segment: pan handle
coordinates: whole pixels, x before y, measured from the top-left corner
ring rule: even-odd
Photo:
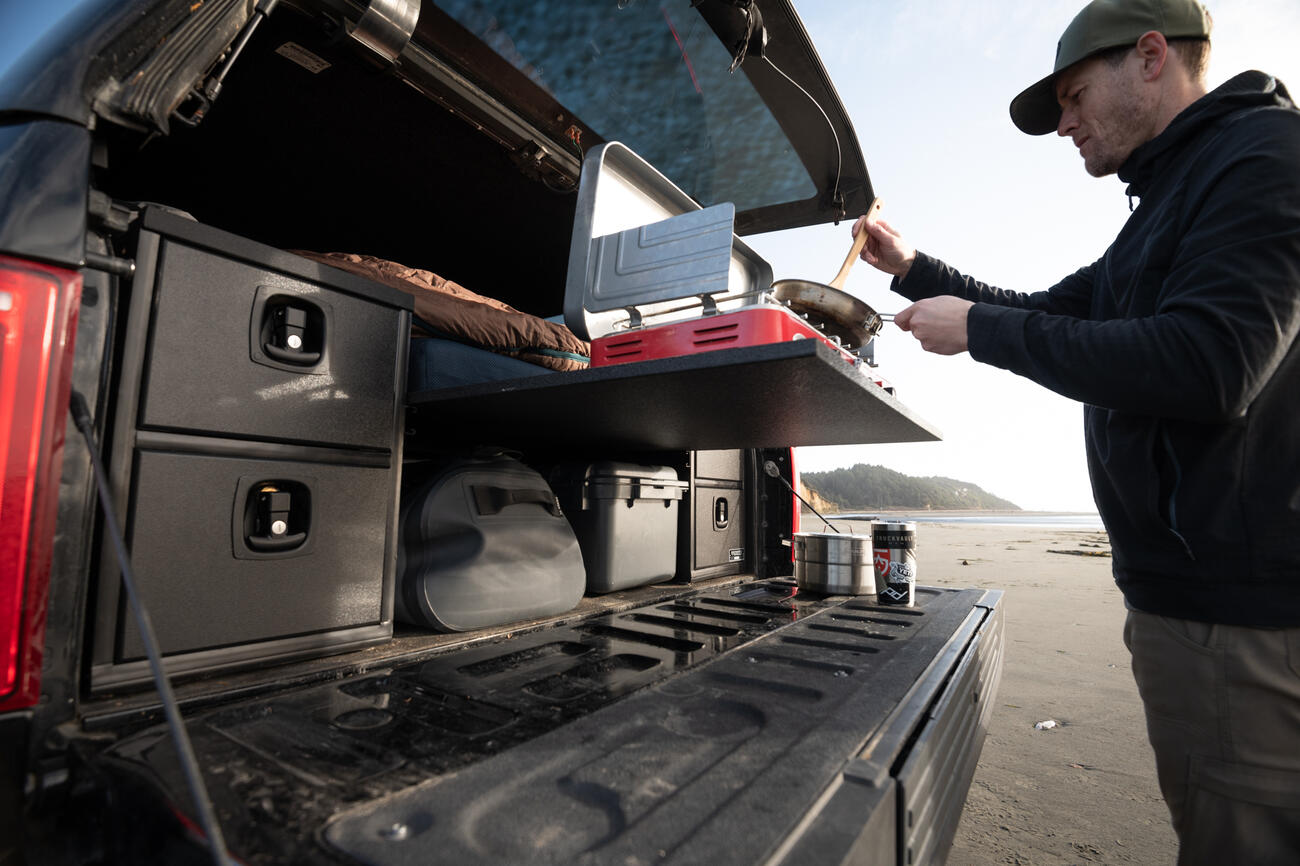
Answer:
[[[845,281],[855,261],[859,258],[868,236],[865,227],[855,238],[849,253],[839,271],[829,284],[832,288],[843,290]],[[877,197],[872,202],[866,212],[868,221],[873,221],[878,218],[880,210],[883,206],[883,200]]]

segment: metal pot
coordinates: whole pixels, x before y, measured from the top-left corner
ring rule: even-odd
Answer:
[[[797,279],[779,280],[772,285],[771,293],[776,299],[807,319],[829,337],[837,338],[845,348],[863,347],[871,340],[881,327],[882,317],[867,304],[843,291],[845,281],[851,268],[860,255],[868,236],[865,228],[857,236],[840,270],[829,284]],[[867,212],[870,219],[876,219],[883,204],[878,197],[872,203]]]
[[[794,535],[793,544],[795,577],[799,589],[830,595],[878,595],[874,565],[872,535],[825,532],[801,532]]]

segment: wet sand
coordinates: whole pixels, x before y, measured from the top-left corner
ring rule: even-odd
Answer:
[[[1109,548],[1105,532],[1046,528],[917,523],[918,581],[933,585],[1003,589],[1007,652],[990,728],[949,860],[951,866],[1090,864],[1173,864],[1177,844],[1159,791],[1142,711],[1121,635],[1126,609],[1110,575]],[[1036,723],[1053,720],[1057,726],[1038,731]]]

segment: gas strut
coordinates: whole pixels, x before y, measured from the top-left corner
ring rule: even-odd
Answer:
[[[236,36],[221,65],[200,87],[191,92],[190,97],[197,105],[187,114],[181,112],[179,108],[173,112],[172,117],[187,126],[194,127],[203,119],[221,92],[225,78],[260,24],[266,19],[277,4],[279,0],[259,0],[252,13]]]

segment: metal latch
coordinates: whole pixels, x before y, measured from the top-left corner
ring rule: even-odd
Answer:
[[[302,352],[304,345],[304,336],[306,331],[307,321],[306,311],[300,308],[289,306],[276,309],[276,332],[279,343],[283,348],[296,352]]]
[[[256,553],[285,553],[301,547],[308,537],[306,529],[309,518],[309,498],[302,486],[291,482],[287,484],[279,483],[259,485],[255,490],[249,506],[252,511],[252,527],[244,539],[248,549]]]
[[[730,519],[729,503],[727,498],[723,496],[715,497],[714,504],[713,513],[714,530],[723,530],[728,527]]]

